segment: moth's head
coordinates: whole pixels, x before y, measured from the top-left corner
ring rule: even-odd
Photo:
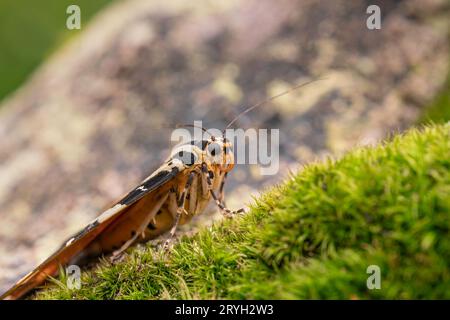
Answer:
[[[216,137],[212,136],[207,140],[206,147],[203,149],[204,153],[204,158],[206,163],[212,166],[218,166],[220,170],[224,172],[228,172],[232,170],[234,166],[234,160],[233,147],[231,142],[227,139],[223,137]]]
[[[190,167],[194,165],[200,165],[204,162],[210,167],[214,167],[218,166],[220,171],[228,172],[234,167],[234,157],[232,149],[232,144],[225,138],[212,136],[204,140],[193,140],[188,143],[175,147],[172,151],[169,160],[174,160],[181,161],[185,167]]]

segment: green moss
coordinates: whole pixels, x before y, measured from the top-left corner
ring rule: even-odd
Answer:
[[[131,249],[128,259],[114,266],[103,260],[95,270],[83,273],[82,288],[77,291],[70,290],[62,283],[50,285],[36,294],[39,299],[158,299],[162,298],[239,299],[294,299],[327,298],[349,299],[358,298],[450,298],[450,240],[449,235],[450,219],[450,124],[413,129],[377,147],[356,149],[339,160],[310,164],[284,184],[264,193],[245,216],[223,221],[190,237],[183,237],[168,255],[148,246],[143,249]],[[378,265],[381,269],[381,289],[369,290],[366,285],[368,275],[365,271],[369,265]]]

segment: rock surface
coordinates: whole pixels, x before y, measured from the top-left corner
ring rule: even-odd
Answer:
[[[0,292],[57,248],[61,242],[126,192],[159,165],[169,155],[171,126],[200,119],[207,128],[223,128],[242,108],[285,90],[295,84],[321,76],[327,78],[274,101],[240,118],[235,125],[242,128],[280,128],[280,172],[274,176],[260,176],[256,166],[239,165],[230,177],[227,192],[231,197],[230,208],[248,200],[250,194],[285,177],[288,170],[297,170],[299,163],[307,163],[331,153],[336,156],[354,146],[376,142],[394,130],[402,130],[414,122],[424,105],[434,96],[445,80],[449,53],[449,6],[446,0],[378,1],[382,14],[382,30],[368,30],[366,9],[373,1],[229,1],[135,1],[114,4],[88,25],[80,37],[63,48],[38,70],[26,85],[4,102],[0,109],[0,261]]]

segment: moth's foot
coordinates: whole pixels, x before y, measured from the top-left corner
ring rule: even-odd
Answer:
[[[118,251],[114,251],[110,257],[110,262],[114,264],[116,264],[123,261],[125,259],[126,255],[124,251],[116,250]]]
[[[164,243],[164,244],[162,248],[164,253],[167,254],[165,253],[170,253],[171,250],[173,246],[174,241],[173,238],[171,238],[167,239]]]
[[[232,210],[225,208],[221,210],[221,214],[222,213],[224,217],[229,218],[231,218],[235,216],[236,215],[243,215],[248,212],[243,208],[236,210]]]
[[[163,247],[163,251],[165,252],[169,251],[170,247],[170,242],[171,242],[168,238],[164,243]]]

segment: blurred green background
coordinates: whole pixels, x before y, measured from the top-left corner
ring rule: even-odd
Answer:
[[[445,85],[445,86],[426,110],[425,114],[422,117],[420,122],[425,123],[432,121],[437,123],[450,121],[450,71]]]
[[[1,0],[0,5],[0,101],[20,86],[39,65],[44,60],[60,45],[73,36],[83,30],[89,20],[102,8],[114,0],[41,0],[37,1],[21,0]],[[68,15],[65,10],[70,4],[76,4],[83,8],[81,15],[82,30],[69,30],[65,26]]]

